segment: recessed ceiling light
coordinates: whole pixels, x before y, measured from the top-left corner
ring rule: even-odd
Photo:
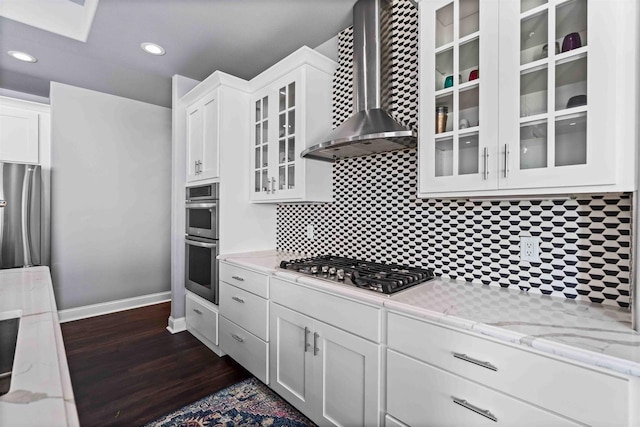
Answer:
[[[141,44],[141,48],[146,52],[153,55],[160,56],[165,55],[165,49],[159,45],[152,43],[146,42]]]
[[[26,62],[33,63],[37,62],[37,58],[27,53],[19,51],[15,51],[11,50],[13,51],[8,51],[8,54],[14,58],[21,61]]]

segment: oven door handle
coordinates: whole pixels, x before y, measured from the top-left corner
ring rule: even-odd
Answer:
[[[209,209],[214,208],[218,205],[217,204],[216,202],[208,202],[204,203],[186,203],[186,209]]]
[[[185,240],[186,244],[187,244],[204,248],[212,249],[217,247],[217,243],[209,243],[197,241],[186,238]]]

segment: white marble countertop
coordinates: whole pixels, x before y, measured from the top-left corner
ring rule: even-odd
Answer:
[[[621,373],[640,377],[640,334],[632,329],[631,313],[626,310],[590,303],[528,293],[520,291],[444,279],[436,279],[390,296],[318,279],[277,268],[282,260],[305,257],[304,255],[273,250],[240,254],[221,255],[220,259],[235,264],[333,292],[443,324],[473,331],[477,333]]]
[[[16,269],[0,270],[0,318],[8,318],[20,316],[20,321],[10,389],[8,393],[0,397],[0,426],[78,426],[79,424],[59,321],[48,266]]]

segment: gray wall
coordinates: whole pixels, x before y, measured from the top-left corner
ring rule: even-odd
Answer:
[[[166,108],[124,98],[52,82],[50,95],[52,118],[52,277],[59,310],[167,291],[170,285],[171,110]]]

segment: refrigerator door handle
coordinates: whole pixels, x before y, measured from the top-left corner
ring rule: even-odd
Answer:
[[[24,176],[22,192],[22,205],[21,214],[22,216],[21,221],[22,229],[21,229],[23,249],[23,254],[24,258],[23,265],[28,266],[32,266],[32,260],[30,228],[31,198],[31,182],[32,176],[30,167],[26,167]]]

